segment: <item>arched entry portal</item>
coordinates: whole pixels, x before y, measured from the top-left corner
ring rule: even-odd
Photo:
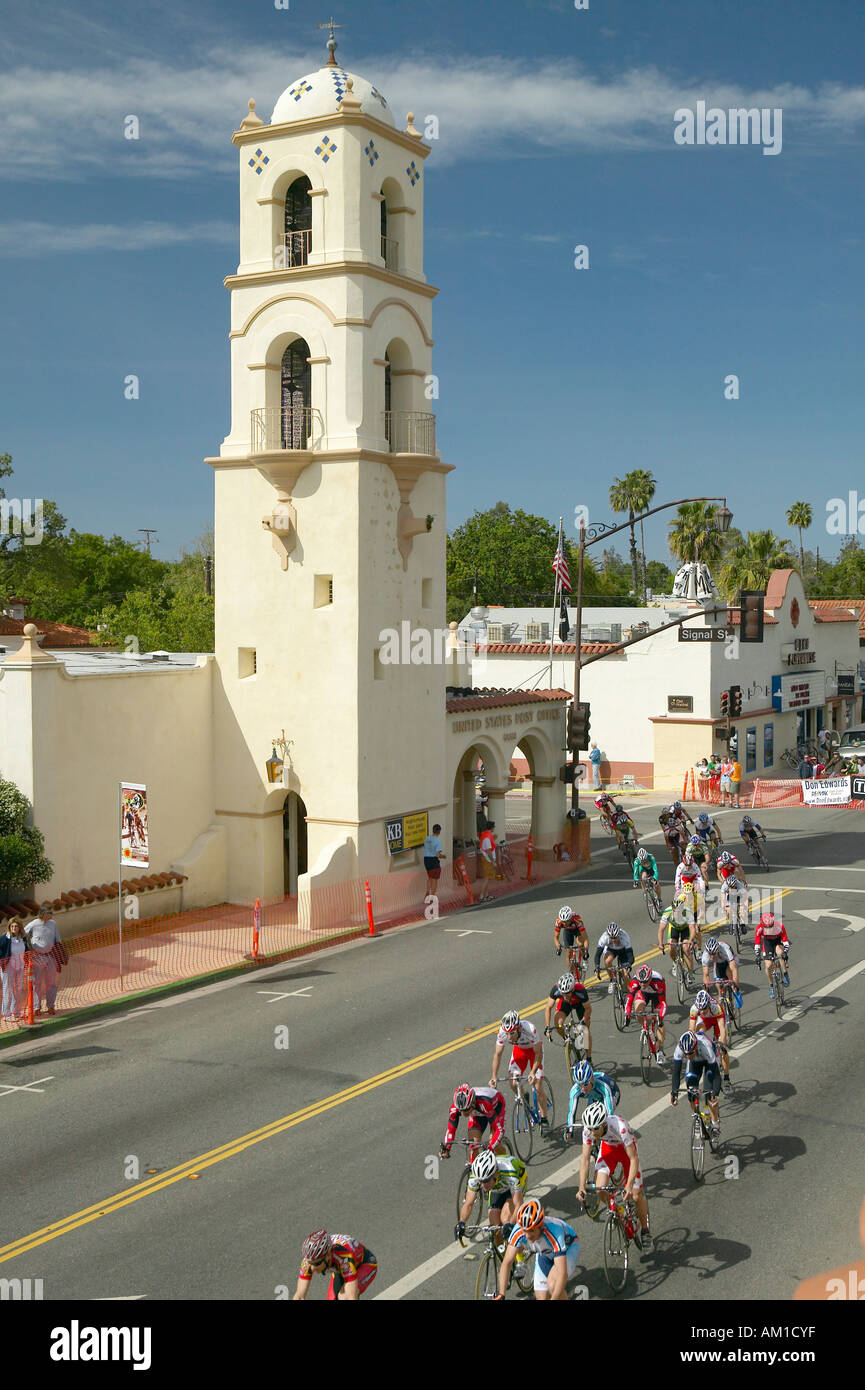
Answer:
[[[298,889],[298,876],[307,872],[307,836],[306,807],[300,796],[295,792],[289,792],[285,799],[283,810],[283,840],[284,894],[296,897]]]

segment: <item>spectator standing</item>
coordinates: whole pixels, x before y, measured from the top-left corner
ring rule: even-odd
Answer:
[[[441,873],[441,860],[445,858],[441,841],[439,837],[442,828],[440,824],[434,824],[432,828],[432,834],[425,838],[423,849],[424,865],[427,875],[426,896],[435,895]]]
[[[731,779],[731,804],[738,808],[740,807],[740,788],[742,776],[742,772],[741,765],[736,757],[732,761]]]
[[[600,767],[602,759],[601,753],[596,742],[592,742],[589,755],[589,760],[592,767],[593,789],[602,789],[602,784],[600,774]]]
[[[496,854],[496,843],[493,831],[496,823],[486,820],[485,828],[481,835],[479,843],[479,858],[482,882],[482,887],[477,901],[483,901],[488,897],[490,882],[497,877]]]
[[[720,802],[723,807],[728,804],[727,797],[730,797],[730,805],[732,805],[732,773],[734,765],[728,753],[722,760],[720,770]]]
[[[2,970],[2,1017],[6,1020],[11,1020],[21,1017],[21,998],[24,976],[26,954],[29,947],[20,918],[14,917],[9,921],[6,933],[0,937],[0,970]]]
[[[799,764],[798,771],[798,776],[800,780],[811,779],[813,776],[813,764],[809,757],[804,753]]]
[[[58,954],[66,956],[50,904],[43,904],[38,916],[26,926],[25,932],[32,952],[34,987],[34,1007],[36,1012],[45,1012],[49,1015],[54,1015],[57,990]]]

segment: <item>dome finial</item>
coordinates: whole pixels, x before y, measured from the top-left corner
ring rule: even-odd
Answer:
[[[247,129],[261,127],[264,123],[258,115],[256,111],[256,102],[254,98],[250,98],[248,102],[248,113],[241,122],[241,129]]]
[[[326,46],[329,52],[328,65],[338,66],[335,56],[335,52],[338,45],[334,35],[335,28],[344,26],[337,24],[332,16],[330,20],[318,24],[319,29],[329,28],[330,34]]]

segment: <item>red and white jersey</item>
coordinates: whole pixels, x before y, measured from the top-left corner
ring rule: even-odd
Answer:
[[[764,940],[768,942],[790,944],[784,925],[778,918],[771,927],[764,927],[761,923],[757,926],[754,943],[755,947],[759,947]]]
[[[608,1114],[606,1118],[606,1131],[601,1142],[603,1147],[621,1147],[636,1146],[636,1139],[627,1121],[620,1116]],[[591,1145],[593,1141],[593,1136],[591,1131],[583,1127],[582,1135],[583,1143]]]
[[[536,1025],[521,1019],[519,1029],[514,1034],[508,1034],[500,1027],[495,1044],[503,1046],[511,1045],[526,1050],[540,1048],[540,1039]]]
[[[742,869],[737,858],[733,857],[731,861],[727,864],[718,863],[718,870],[721,877],[725,881]]]
[[[666,993],[666,979],[658,971],[652,971],[650,980],[642,985],[636,977],[630,982],[628,993],[633,997],[639,992],[645,995],[656,995],[663,998]]]
[[[696,884],[702,880],[702,875],[699,867],[689,856],[677,866],[675,884],[676,892],[680,890],[683,883],[692,884]]]
[[[712,998],[707,1008],[699,1011],[695,1005],[691,1006],[689,1016],[691,1021],[695,1021],[698,1029],[705,1031],[712,1029],[717,1036],[719,1032],[719,1022],[723,1017],[723,1011],[717,1000]]]
[[[487,1086],[474,1088],[475,1096],[474,1105],[469,1112],[459,1112],[455,1104],[451,1103],[444,1143],[448,1149],[452,1146],[461,1114],[466,1113],[467,1119],[470,1125],[476,1117],[486,1119],[490,1123],[489,1147],[494,1149],[503,1135],[506,1109],[504,1096],[497,1089]]]

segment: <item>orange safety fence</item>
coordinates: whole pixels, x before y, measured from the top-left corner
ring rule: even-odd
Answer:
[[[59,967],[53,956],[27,952],[0,962],[2,998],[1,1034],[21,1027],[28,1010],[28,967],[32,976],[35,1018],[44,1020],[50,1007],[64,1015],[87,1007],[229,969],[273,964],[290,957],[370,934],[365,888],[368,881],[376,932],[456,911],[471,902],[478,873],[475,853],[462,855],[464,877],[456,863],[445,866],[437,886],[437,910],[425,904],[426,874],[423,868],[319,887],[299,895],[253,905],[227,904],[123,923],[121,979],[119,930],[116,923],[63,940],[68,961]],[[500,898],[524,889],[527,842],[520,842],[508,839],[512,862],[499,879],[486,880],[489,898]],[[573,870],[573,862],[533,858],[532,877],[534,884],[552,881]]]
[[[743,808],[769,808],[777,806],[795,806],[808,804],[809,809],[865,809],[865,801],[853,800],[840,805],[829,803],[804,803],[801,779],[791,778],[758,779],[741,785],[739,798]],[[720,774],[708,778],[696,778],[692,768],[685,775],[683,787],[682,800],[695,801],[707,804],[720,804]]]

